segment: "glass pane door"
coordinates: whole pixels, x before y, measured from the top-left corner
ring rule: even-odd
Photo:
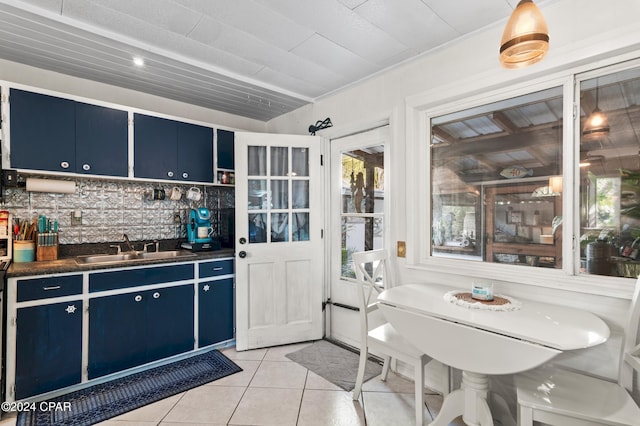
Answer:
[[[329,321],[326,334],[333,339],[356,347],[360,346],[359,328],[353,324],[358,324],[358,299],[362,297],[360,284],[355,280],[355,271],[352,259],[353,253],[377,249],[388,248],[388,232],[385,228],[390,214],[389,199],[385,191],[385,181],[388,177],[385,173],[389,173],[389,126],[385,125],[374,129],[332,140],[330,161],[331,171],[331,235],[329,294],[331,299]]]
[[[237,249],[235,263],[236,347],[239,351],[320,339],[324,335],[325,253],[325,240],[323,230],[326,224],[325,181],[322,154],[327,142],[319,137],[299,135],[267,134],[236,132],[234,141],[236,210],[235,217]]]

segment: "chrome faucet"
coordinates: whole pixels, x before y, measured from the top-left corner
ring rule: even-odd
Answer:
[[[145,242],[143,251],[147,251],[148,253],[148,247],[156,245],[155,246],[155,252],[158,252],[159,250],[159,242],[158,240],[154,240],[153,242],[146,243]]]
[[[135,250],[132,245],[126,233],[124,234],[123,235],[123,239],[127,247],[128,251],[135,251]]]

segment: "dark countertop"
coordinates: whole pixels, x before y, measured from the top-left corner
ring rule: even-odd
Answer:
[[[138,259],[134,261],[127,261],[108,263],[78,264],[75,259],[78,254],[64,256],[52,261],[39,261],[20,263],[12,263],[7,271],[7,278],[35,275],[42,275],[59,273],[78,272],[93,270],[107,269],[148,265],[162,264],[192,261],[190,262],[229,257],[234,257],[234,249],[221,249],[211,251],[193,252],[194,256],[189,256],[160,259]],[[85,252],[81,254],[97,254]],[[109,253],[105,251],[101,254]],[[189,253],[185,249],[185,253]]]

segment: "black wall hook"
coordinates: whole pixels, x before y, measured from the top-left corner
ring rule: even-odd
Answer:
[[[315,135],[316,131],[328,128],[333,126],[329,117],[328,117],[324,120],[318,120],[316,123],[309,126],[308,130],[311,135]]]

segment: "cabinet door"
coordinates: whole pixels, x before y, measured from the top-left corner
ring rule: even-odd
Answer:
[[[146,363],[146,296],[144,291],[91,299],[89,305],[89,336],[88,377],[91,379]]]
[[[134,114],[134,173],[135,177],[159,179],[177,179],[177,131],[176,122],[171,120],[138,114]]]
[[[217,132],[217,167],[223,169],[227,169],[234,170],[234,132],[219,129]]]
[[[189,351],[194,349],[194,285],[189,285],[179,286],[146,291],[145,293],[147,314],[147,328],[146,332],[147,346],[147,362],[156,360]]]
[[[69,172],[75,172],[75,102],[70,100],[14,89],[10,90],[10,112],[11,116],[10,137],[11,152],[10,163],[13,168]]]
[[[77,102],[76,107],[76,159],[77,163],[76,170],[79,173],[126,177],[128,173],[128,112],[120,110]]]
[[[177,122],[178,148],[178,180],[204,182],[213,182],[213,129],[207,127],[186,123]]]
[[[198,321],[198,346],[201,347],[228,340],[233,338],[234,320],[234,300],[233,279],[229,278],[221,280],[199,283],[198,296],[198,310],[199,314]]]
[[[75,384],[81,383],[82,361],[82,300],[17,309],[16,320],[16,360],[15,383],[15,398],[18,400]]]

